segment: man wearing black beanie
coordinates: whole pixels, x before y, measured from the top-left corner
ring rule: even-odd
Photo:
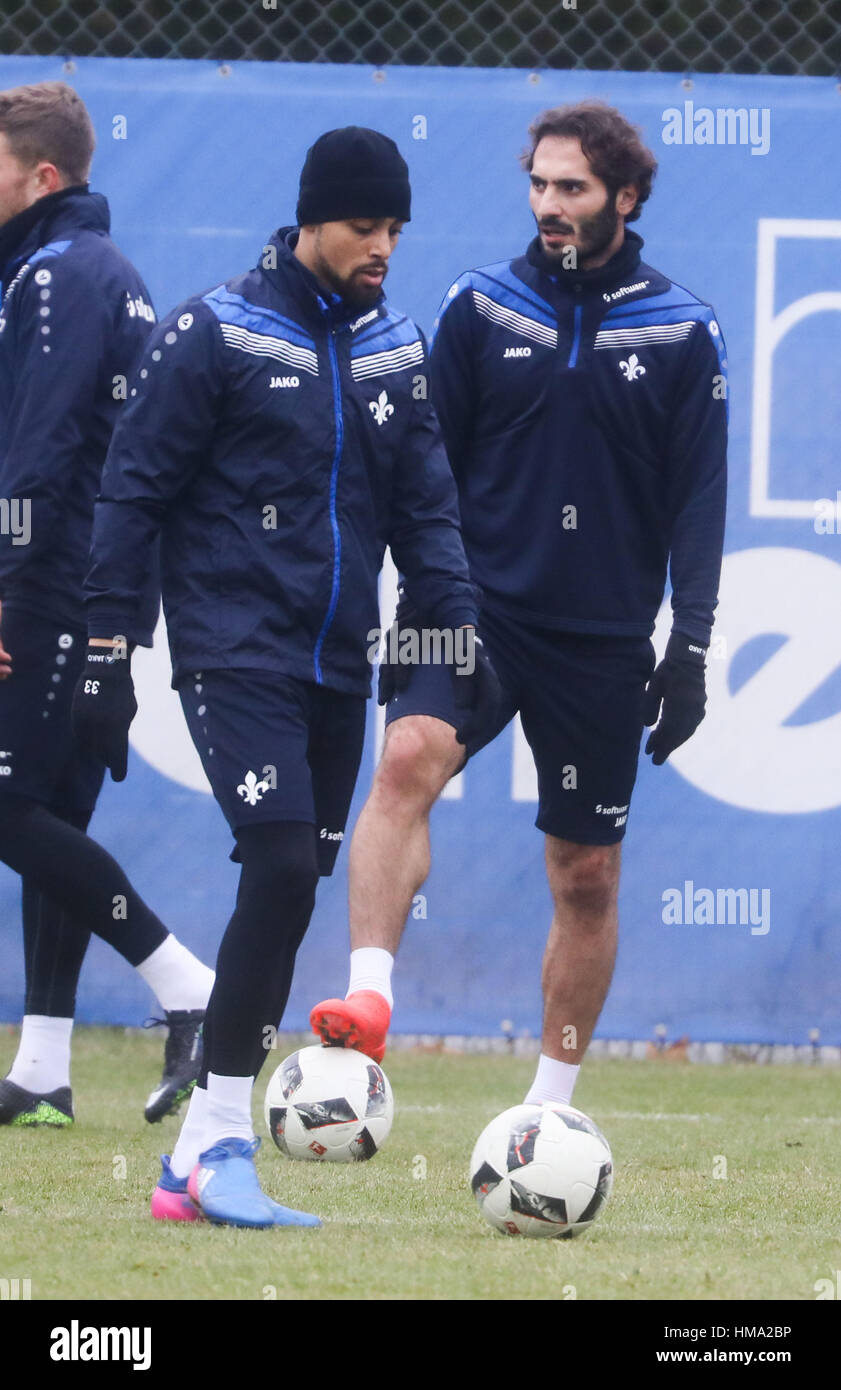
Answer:
[[[103,470],[87,586],[89,637],[101,644],[122,633],[124,658],[102,664],[102,645],[90,647],[92,665],[77,687],[73,711],[80,737],[119,765],[133,709],[126,645],[135,640],[138,595],[155,538],[161,535],[162,589],[176,686],[209,783],[237,841],[232,857],[242,865],[235,909],[222,940],[205,1026],[204,1064],[179,1138],[152,1199],[154,1217],[256,1227],[320,1224],[318,1218],[280,1206],[261,1191],[255,1167],[250,1094],[286,1005],[296,953],[313,911],[318,876],[331,874],[343,834],[361,753],[370,676],[368,656],[378,623],[377,578],[387,544],[431,624],[451,635],[476,623],[476,604],[460,534],[455,487],[426,386],[426,347],[416,324],[386,305],[381,288],[402,225],[411,215],[407,167],[392,140],[374,131],[352,127],[323,135],[309,151],[301,179],[298,228],[282,228],[269,239],[255,268],[181,305],[151,334]],[[452,676],[465,727],[485,718],[495,698],[495,678],[477,643]]]
[[[315,275],[320,284],[337,294],[348,304],[366,308],[378,299],[387,271],[387,263],[404,223],[410,219],[411,195],[407,166],[393,140],[378,132],[357,126],[324,133],[310,149],[302,171],[297,211],[300,230],[294,255]]]
[[[411,194],[407,166],[391,138],[366,128],[350,127],[324,133],[309,150],[301,175],[297,215],[300,231],[294,255],[314,274],[320,283],[342,297],[346,303],[362,307],[372,305],[379,297],[391,252],[396,244],[403,223],[410,220]]]

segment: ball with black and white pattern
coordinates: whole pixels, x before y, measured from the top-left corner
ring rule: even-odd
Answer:
[[[590,1117],[570,1106],[525,1104],[513,1107],[493,1119],[478,1138],[470,1162],[470,1184],[483,1216],[495,1229],[515,1236],[570,1238],[590,1228],[610,1195],[613,1181],[613,1162],[608,1142]]]
[[[316,1045],[300,1049],[283,1060],[269,1081],[266,1091],[264,1113],[269,1132],[280,1152],[293,1159],[338,1162],[364,1161],[374,1156],[388,1136],[393,1121],[394,1105],[390,1083],[380,1065],[356,1050]]]

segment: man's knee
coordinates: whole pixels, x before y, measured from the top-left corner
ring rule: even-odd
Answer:
[[[432,804],[453,774],[458,771],[464,760],[464,749],[456,740],[454,728],[445,722],[430,716],[408,716],[393,723],[387,730],[383,753],[376,775],[376,789],[378,794],[396,802]]]
[[[556,906],[584,917],[603,916],[614,907],[618,891],[621,850],[619,845],[605,846],[579,845],[550,836],[546,836],[546,860],[550,887]]]
[[[318,881],[318,870],[314,826],[301,822],[271,822],[241,828],[236,834],[242,868],[240,893],[255,896],[260,902],[306,903],[314,898]]]

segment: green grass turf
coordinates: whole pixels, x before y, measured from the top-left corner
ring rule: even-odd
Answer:
[[[74,1043],[75,1126],[68,1130],[0,1128],[0,1278],[30,1278],[33,1299],[376,1299],[703,1300],[760,1299],[813,1300],[815,1283],[841,1269],[841,1174],[837,1160],[841,1126],[838,1072],[828,1069],[737,1064],[715,1067],[673,1062],[592,1061],[584,1067],[574,1100],[604,1128],[617,1165],[614,1193],[600,1220],[586,1236],[567,1242],[514,1239],[495,1233],[481,1218],[466,1182],[466,1168],[475,1137],[495,1114],[520,1100],[532,1078],[532,1062],[511,1057],[392,1051],[385,1061],[398,1100],[395,1124],[385,1149],[366,1165],[296,1164],[280,1156],[267,1138],[258,1161],[265,1189],[285,1203],[315,1211],[326,1220],[322,1231],[245,1231],[153,1223],[147,1205],[159,1171],[157,1153],[172,1149],[179,1120],[148,1126],[141,1117],[145,1097],[159,1076],[161,1037],[113,1030],[79,1028]],[[257,1133],[263,1133],[262,1094],[271,1069],[292,1046],[281,1039],[256,1088]],[[16,1032],[0,1032],[0,1075],[15,1052]],[[717,1157],[726,1159],[727,1178],[714,1175]]]

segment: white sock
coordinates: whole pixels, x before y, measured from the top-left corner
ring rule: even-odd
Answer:
[[[157,949],[136,967],[138,972],[155,994],[164,1012],[180,1010],[198,1010],[206,1008],[215,979],[214,972],[206,966],[170,933]]]
[[[196,1086],[192,1093],[186,1115],[182,1123],[180,1132],[171,1156],[170,1167],[176,1177],[183,1180],[188,1177],[198,1160],[199,1155],[207,1146],[204,1142],[208,1100],[207,1090]]]
[[[385,949],[376,947],[361,947],[350,951],[350,977],[346,997],[359,990],[374,990],[383,996],[393,1009],[393,996],[391,986],[391,976],[395,957]]]
[[[536,1075],[531,1087],[525,1098],[525,1104],[538,1104],[547,1102],[570,1105],[580,1067],[551,1058],[542,1053],[539,1057]]]
[[[251,1141],[254,1137],[251,1115],[251,1099],[254,1082],[253,1076],[240,1077],[224,1076],[208,1073],[207,1108],[202,1152],[223,1139],[235,1137]]]
[[[35,1015],[28,1015],[23,1018],[18,1050],[7,1079],[32,1092],[47,1094],[60,1087],[70,1085],[70,1047],[74,1019]]]

